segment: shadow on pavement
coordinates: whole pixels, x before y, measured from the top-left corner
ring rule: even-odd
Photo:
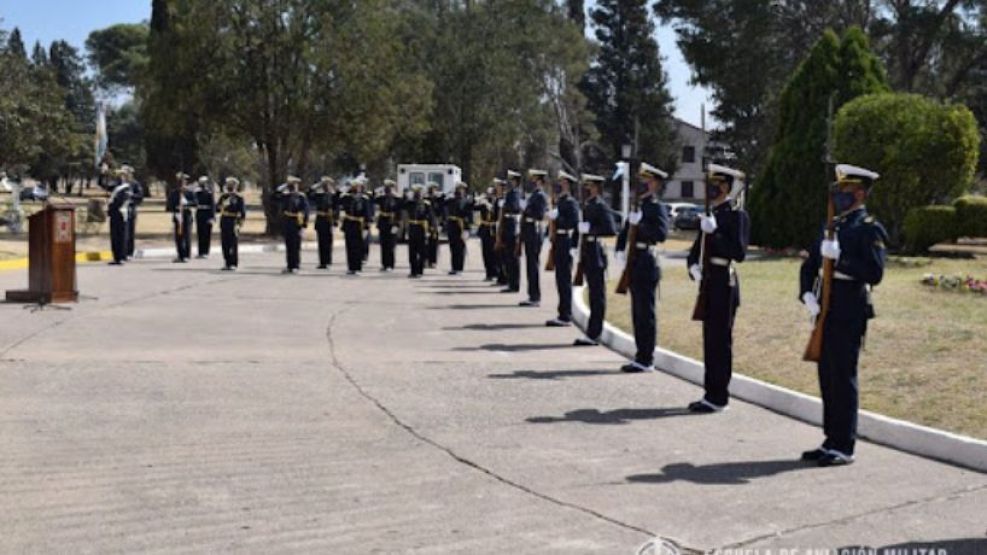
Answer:
[[[684,416],[698,416],[683,407],[673,408],[627,409],[618,409],[601,413],[598,409],[582,409],[568,412],[562,417],[530,417],[525,420],[530,423],[541,424],[576,422],[589,424],[620,425],[639,420],[648,420]],[[608,372],[599,372],[603,375]]]
[[[662,468],[662,472],[657,474],[643,474],[627,476],[626,480],[631,483],[658,484],[680,481],[685,481],[698,484],[721,485],[741,485],[750,483],[751,479],[773,476],[792,471],[816,469],[816,467],[796,459],[722,463],[699,466],[688,463],[681,463],[669,464]]]
[[[466,289],[462,290],[445,290],[427,291],[426,293],[430,294],[439,295],[447,295],[451,296],[458,295],[488,295],[495,294],[495,291],[481,291]]]
[[[509,374],[490,374],[486,377],[493,379],[520,379],[543,380],[560,380],[570,378],[586,377],[622,374],[618,371],[594,370],[575,370],[543,371],[520,370]]]
[[[918,541],[878,547],[862,546],[847,546],[838,548],[833,552],[840,553],[874,553],[878,555],[885,554],[899,554],[956,555],[982,555],[987,553],[987,537],[982,538],[973,538],[932,541]]]
[[[487,344],[474,347],[459,347],[452,349],[455,351],[481,351],[504,352],[515,352],[538,351],[564,349],[572,348],[572,343],[556,343],[554,344]]]
[[[492,331],[490,332],[521,329],[532,329],[546,327],[541,324],[521,324],[505,323],[503,324],[473,324],[461,326],[452,326],[444,327],[442,331]]]
[[[505,309],[516,308],[516,306],[511,304],[455,304],[451,305],[429,306],[428,309],[433,310],[446,310],[450,309],[455,310],[475,310],[498,309]]]

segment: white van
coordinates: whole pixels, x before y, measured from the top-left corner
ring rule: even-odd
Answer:
[[[437,185],[442,193],[451,195],[454,191],[456,186],[462,179],[462,171],[458,166],[446,164],[400,164],[397,168],[397,185],[398,193],[402,194],[412,186],[417,185],[427,186],[433,184]]]

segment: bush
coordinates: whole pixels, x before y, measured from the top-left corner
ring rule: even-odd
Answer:
[[[956,223],[958,236],[983,238],[987,237],[987,197],[975,196],[965,196],[956,200],[953,204],[956,210]]]
[[[836,158],[841,162],[863,166],[882,174],[867,202],[868,209],[888,228],[892,244],[900,245],[904,220],[911,209],[932,204],[943,198],[956,198],[966,193],[972,183],[979,153],[980,136],[974,116],[965,106],[957,104],[943,104],[928,98],[907,94],[879,94],[860,97],[846,104],[839,112],[836,123]]]
[[[930,247],[945,241],[953,241],[958,237],[957,220],[957,210],[954,206],[936,205],[910,209],[904,221],[904,231],[905,247],[908,252],[914,254],[926,253]]]

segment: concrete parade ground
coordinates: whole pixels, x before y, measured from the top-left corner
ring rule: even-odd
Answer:
[[[0,304],[0,553],[212,552],[307,553],[632,554],[655,535],[673,539],[683,550],[797,548],[800,552],[853,546],[915,548],[934,545],[950,554],[987,553],[987,475],[863,442],[855,465],[822,470],[797,461],[798,454],[821,443],[821,430],[739,401],[721,415],[691,416],[683,408],[702,394],[697,387],[661,373],[625,376],[617,370],[624,360],[604,348],[572,348],[578,330],[543,328],[555,309],[554,280],[542,275],[542,308],[517,308],[521,295],[505,295],[482,281],[478,242],[470,241],[470,268],[463,276],[447,277],[448,251],[444,245],[439,268],[419,280],[407,280],[406,250],[399,246],[397,272],[379,273],[376,246],[363,276],[347,278],[341,248],[330,273],[314,269],[314,252],[304,251],[301,275],[282,276],[283,253],[243,255],[239,273],[223,273],[217,246],[212,258],[179,265],[166,258],[138,260],[121,268],[97,264],[79,266],[81,302],[66,309]],[[0,272],[0,290],[25,287],[27,271]]]

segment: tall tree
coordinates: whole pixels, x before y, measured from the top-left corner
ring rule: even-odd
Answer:
[[[887,91],[886,78],[882,65],[870,50],[866,35],[858,28],[850,28],[841,39],[831,30],[825,31],[781,93],[779,128],[764,175],[753,187],[751,202],[754,240],[760,245],[778,248],[791,246],[808,247],[817,236],[819,223],[825,215],[825,191],[833,176],[827,173],[827,137],[829,133],[829,106],[832,101],[834,111],[856,96]]]
[[[27,57],[26,50],[19,28],[15,27],[10,33],[7,39],[6,51],[12,56],[26,60]]]
[[[637,145],[636,156],[674,171],[677,160],[677,147],[672,123],[673,99],[667,89],[667,77],[662,67],[658,44],[654,37],[655,27],[647,8],[647,0],[601,0],[589,11],[599,52],[586,76],[583,86],[590,108],[596,116],[596,126],[611,158],[619,158],[623,144]]]
[[[97,82],[103,89],[131,89],[136,86],[141,71],[145,69],[148,62],[147,50],[149,35],[149,27],[145,22],[135,24],[119,24],[91,32],[86,41],[89,61],[97,70]]]

